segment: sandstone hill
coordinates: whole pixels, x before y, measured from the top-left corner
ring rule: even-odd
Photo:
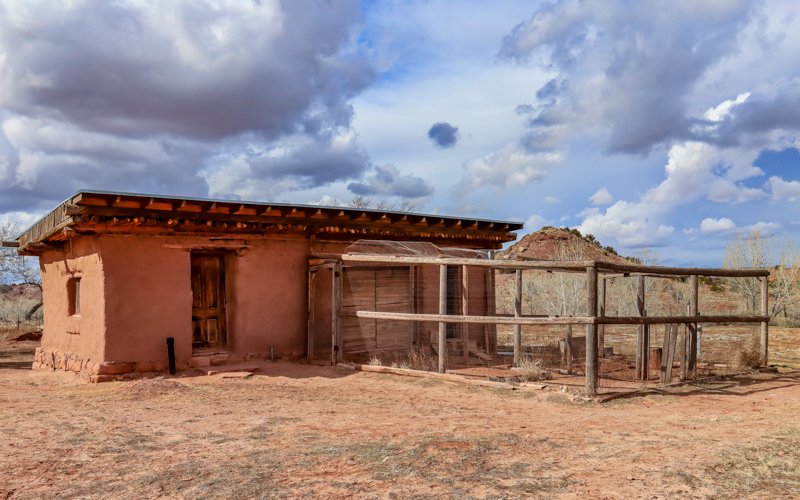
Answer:
[[[581,260],[593,260],[629,264],[629,261],[615,254],[611,248],[603,248],[591,237],[582,236],[575,230],[570,231],[566,228],[557,228],[550,226],[546,226],[539,230],[526,236],[508,248],[495,254],[497,259],[514,260],[519,255],[542,260],[557,260],[562,247],[567,249],[568,254],[582,254]]]
[[[42,295],[41,290],[39,287],[33,285],[23,284],[14,284],[12,285],[0,284],[0,300],[11,300],[24,299],[41,300]]]

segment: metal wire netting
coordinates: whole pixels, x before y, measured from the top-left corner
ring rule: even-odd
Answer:
[[[477,266],[422,264],[409,265],[348,263],[343,270],[343,308],[345,312],[372,311],[389,313],[442,314],[454,316],[515,316],[516,274]],[[638,325],[598,326],[602,349],[599,362],[599,392],[609,392],[645,387],[664,383],[664,372],[673,383],[681,379],[731,373],[742,368],[743,354],[754,349],[752,339],[758,336],[759,324],[699,324],[696,370],[682,373],[680,361],[689,355],[685,344],[690,336],[685,325],[675,325],[675,332],[665,325],[650,325],[647,329],[649,344],[647,366],[636,370],[637,346],[645,334]],[[395,364],[435,370],[439,347],[439,322],[404,319],[369,319],[350,316],[343,318],[344,357],[378,357]],[[513,375],[515,325],[446,323],[445,329],[448,369],[468,375],[506,378]],[[561,385],[578,389],[584,388],[586,325],[524,325],[520,327],[522,346],[520,357],[542,367],[543,377]],[[526,271],[522,274],[520,314],[524,317],[549,316],[583,316],[587,314],[585,274]],[[645,283],[646,304],[644,314],[651,316],[686,316],[691,294],[687,280],[678,278],[648,278]],[[600,280],[599,309],[608,316],[634,316],[639,314],[637,279],[617,276]],[[363,241],[351,246],[349,251],[367,254],[393,255],[475,257],[479,253],[471,250],[445,249],[426,243],[405,243],[388,245],[384,242]],[[699,307],[701,312],[712,314],[751,312],[718,282],[700,284]],[[779,356],[792,361],[800,360],[800,351]],[[666,366],[673,343],[672,367]],[[445,293],[439,294],[443,277]]]

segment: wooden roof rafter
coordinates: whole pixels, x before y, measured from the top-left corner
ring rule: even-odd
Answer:
[[[483,240],[489,248],[498,248],[501,243],[517,239],[513,231],[523,227],[520,223],[489,221],[385,210],[357,209],[346,207],[334,207],[176,197],[131,193],[121,193],[85,190],[78,192],[26,230],[18,239],[22,249],[28,244],[53,237],[51,230],[61,225],[108,224],[121,226],[139,224],[149,227],[157,226],[165,221],[174,226],[193,226],[198,231],[205,227],[215,228],[218,224],[227,227],[225,223],[232,224],[239,228],[256,228],[271,224],[300,224],[313,228],[328,224],[339,227],[342,234],[356,234],[371,227],[372,234],[385,234],[374,228],[386,228],[385,236],[396,233],[400,237],[408,231],[416,237],[445,238],[463,238],[466,244],[474,246]]]

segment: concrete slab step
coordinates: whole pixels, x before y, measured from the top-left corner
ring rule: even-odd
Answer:
[[[238,371],[236,372],[225,372],[220,374],[221,378],[245,378],[253,375],[253,373],[252,372],[242,371]]]
[[[259,371],[259,367],[252,365],[243,365],[238,365],[215,366],[209,367],[199,367],[198,370],[203,373],[207,375],[216,375],[222,373],[247,372],[254,372]]]

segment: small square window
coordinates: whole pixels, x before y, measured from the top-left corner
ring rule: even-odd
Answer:
[[[68,282],[69,315],[81,315],[81,295],[80,278],[71,278]]]

